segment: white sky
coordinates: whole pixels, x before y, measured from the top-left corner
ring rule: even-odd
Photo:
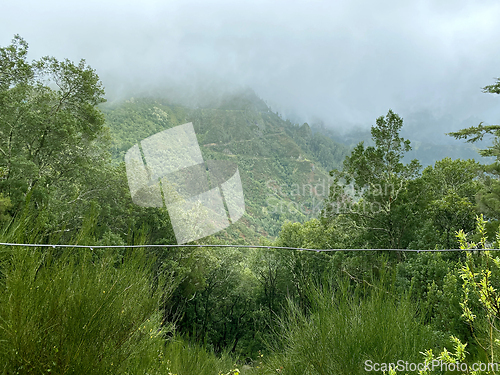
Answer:
[[[440,130],[451,131],[466,123],[472,125],[477,121],[500,123],[500,96],[481,93],[481,87],[491,84],[500,76],[500,22],[500,1],[433,0],[404,2],[399,0],[365,1],[356,0],[322,1],[261,1],[193,1],[189,0],[145,1],[23,1],[3,0],[0,6],[0,46],[8,45],[14,34],[19,34],[29,43],[31,59],[46,55],[76,60],[84,57],[102,78],[110,100],[133,95],[134,90],[146,90],[175,85],[193,93],[208,87],[249,87],[284,115],[307,121],[321,119],[328,125],[347,128],[357,123],[367,127],[390,108],[405,118],[431,114],[433,126],[439,126],[441,118],[447,121]]]

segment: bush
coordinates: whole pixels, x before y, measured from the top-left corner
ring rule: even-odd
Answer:
[[[428,327],[424,326],[414,306],[407,297],[396,298],[388,288],[376,288],[366,297],[361,297],[360,287],[350,288],[342,287],[336,290],[330,287],[321,288],[315,287],[308,292],[311,307],[309,312],[305,312],[293,304],[290,304],[288,318],[282,321],[283,336],[280,342],[274,344],[275,354],[264,365],[261,373],[272,374],[365,374],[365,361],[370,360],[376,363],[394,363],[401,360],[417,363],[423,361],[420,352],[422,348],[435,347],[441,341],[439,336]]]
[[[218,358],[211,352],[199,346],[189,344],[175,334],[173,323],[165,321],[162,308],[182,276],[174,276],[176,266],[159,260],[154,249],[126,248],[105,249],[14,246],[0,246],[0,374],[100,374],[205,374],[234,373],[234,360],[224,353]],[[0,233],[0,243],[58,243],[58,239],[43,232],[44,213],[32,209],[27,205],[26,209]],[[83,226],[72,242],[86,244],[99,243],[94,236],[97,211],[92,211],[83,219]],[[138,244],[145,242],[148,233],[142,232],[136,234]],[[102,242],[115,242],[110,234]]]
[[[4,257],[0,295],[0,362],[7,373],[68,373],[103,374],[115,369],[126,368],[129,362],[136,357],[146,357],[143,352],[150,349],[150,340],[161,340],[162,331],[170,328],[161,326],[158,305],[171,281],[162,276],[153,281],[150,262],[142,251],[136,250],[122,256],[115,250],[98,253],[89,249],[76,248],[64,249],[26,247],[3,249]]]

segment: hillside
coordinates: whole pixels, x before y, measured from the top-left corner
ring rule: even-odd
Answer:
[[[327,194],[330,178],[328,172],[339,167],[351,148],[361,141],[371,145],[370,132],[358,129],[342,134],[317,125],[295,124],[275,113],[250,90],[206,101],[196,108],[175,104],[171,100],[160,98],[133,98],[119,103],[107,104],[102,107],[112,138],[112,154],[115,162],[122,162],[127,150],[141,140],[166,129],[192,121],[205,160],[232,160],[238,165],[244,190],[246,213],[240,221],[218,236],[256,244],[261,236],[276,237],[283,222],[287,220],[302,222],[318,215]],[[476,146],[460,142],[440,145],[419,140],[418,133],[407,131],[404,135],[412,141],[412,150],[405,157],[406,162],[417,158],[424,168],[445,157],[468,159],[474,158],[484,162],[489,162],[478,157]]]
[[[284,120],[280,115],[271,111],[264,102],[251,93],[245,93],[239,96],[220,101],[215,108],[189,108],[171,103],[163,99],[142,98],[129,100],[118,104],[109,104],[102,107],[113,141],[112,153],[115,161],[121,162],[127,150],[139,141],[160,131],[188,122],[192,122],[205,160],[230,160],[236,162],[240,172],[245,198],[246,212],[242,219],[217,236],[256,244],[261,236],[276,236],[284,220],[302,221],[318,215],[322,201],[326,196],[330,179],[328,173],[331,169],[339,167],[349,149],[318,132],[313,133],[307,123],[300,126]]]

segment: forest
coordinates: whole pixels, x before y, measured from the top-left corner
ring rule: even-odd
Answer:
[[[403,160],[412,150],[411,141],[401,136],[404,118],[390,109],[373,121],[369,141],[350,145],[342,144],[332,131],[315,124],[295,124],[273,111],[250,90],[202,106],[188,107],[160,97],[138,97],[108,104],[98,74],[83,60],[78,63],[49,57],[28,61],[28,43],[17,35],[8,46],[0,48],[0,372],[4,374],[309,374],[446,374],[500,374],[500,368],[473,368],[473,364],[495,364],[500,354],[500,260],[495,250],[500,248],[500,126],[480,124],[448,134],[470,144],[486,139],[491,144],[474,159],[439,159],[424,168],[418,159]],[[246,212],[241,219],[223,231],[190,243],[205,246],[164,246],[177,244],[167,209],[134,205],[129,191],[124,156],[135,143],[158,132],[192,121],[204,158],[236,161],[244,189]],[[500,94],[500,80],[483,88],[485,93]],[[299,248],[330,251],[291,250],[278,247]],[[242,247],[219,247],[215,245],[238,245]]]

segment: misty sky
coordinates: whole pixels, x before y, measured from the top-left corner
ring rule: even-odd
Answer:
[[[46,55],[75,60],[85,58],[101,77],[110,100],[131,96],[136,92],[168,87],[191,94],[217,88],[251,87],[257,94],[285,116],[311,122],[321,118],[327,125],[349,127],[358,124],[367,127],[390,108],[405,118],[429,118],[427,128],[442,124],[442,131],[457,130],[462,124],[473,125],[480,121],[498,124],[500,117],[500,96],[482,93],[480,88],[500,77],[500,51],[498,44],[500,33],[500,2],[494,1],[431,0],[406,2],[394,0],[372,2],[355,0],[345,1],[192,1],[188,0],[104,1],[21,1],[3,0],[0,5],[0,46],[8,46],[14,34],[19,34],[29,43],[31,59]]]

